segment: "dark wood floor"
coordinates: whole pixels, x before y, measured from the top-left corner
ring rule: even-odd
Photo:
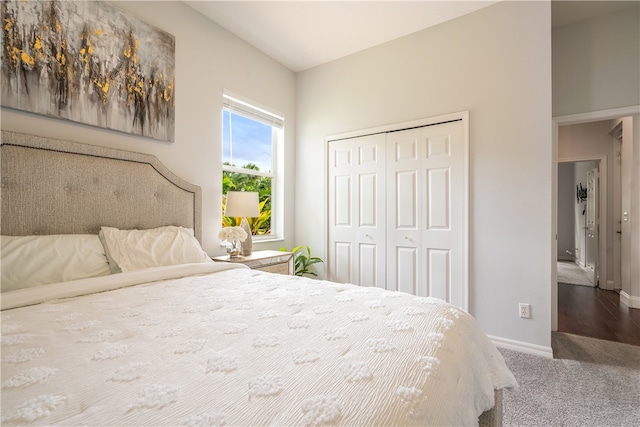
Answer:
[[[618,292],[583,286],[558,284],[558,331],[612,341],[636,345],[640,345],[640,309],[631,309],[620,303]]]

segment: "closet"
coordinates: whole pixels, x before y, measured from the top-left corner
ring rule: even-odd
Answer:
[[[422,296],[431,296],[443,299],[467,310],[468,300],[468,113],[450,115],[328,138],[328,237],[327,264],[329,280],[366,286],[375,286]]]

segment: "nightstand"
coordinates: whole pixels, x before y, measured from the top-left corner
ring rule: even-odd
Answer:
[[[212,257],[212,260],[216,261],[237,263],[241,263],[253,269],[287,275],[295,275],[294,264],[294,254],[291,252],[287,252],[271,250],[263,250],[261,251],[254,251],[250,256],[241,256],[231,259],[228,255]]]

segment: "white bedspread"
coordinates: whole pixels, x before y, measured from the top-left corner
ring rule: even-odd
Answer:
[[[231,269],[208,274],[198,265],[197,275],[167,279],[154,268],[148,280],[140,271],[132,282],[150,280],[154,282],[2,311],[2,424],[75,425],[288,425],[475,425],[479,414],[493,406],[494,388],[515,387],[517,382],[505,366],[503,358],[468,314],[439,300],[381,290],[273,274],[246,269]],[[99,285],[86,286],[93,292],[122,285],[106,284],[98,277]],[[69,297],[65,284],[47,295]],[[168,274],[185,276],[187,267],[181,266]],[[20,304],[28,304],[29,298],[22,295]]]

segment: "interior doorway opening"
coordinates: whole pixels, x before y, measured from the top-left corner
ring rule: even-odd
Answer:
[[[578,299],[573,299],[571,303],[572,314],[583,322],[589,308],[586,304],[590,304],[594,312],[596,307],[602,308],[602,301],[598,302],[596,297],[604,297],[613,303],[612,307],[618,307],[620,312],[616,315],[624,323],[639,325],[634,321],[628,321],[629,317],[635,316],[638,310],[632,309],[634,300],[626,295],[623,283],[620,279],[620,269],[630,269],[630,262],[625,262],[620,250],[620,222],[623,217],[620,206],[625,187],[620,185],[620,167],[621,161],[619,132],[614,132],[612,128],[622,120],[634,129],[640,107],[636,106],[610,110],[554,118],[553,147],[554,162],[559,167],[554,170],[553,183],[553,229],[557,234],[552,246],[553,261],[552,268],[551,319],[552,331],[558,330],[558,317],[567,316],[567,310],[559,310],[559,300],[564,296],[568,295],[567,290],[580,290]],[[600,210],[598,257],[598,287],[559,285],[558,261],[562,261],[563,256],[570,256],[560,244],[562,230],[559,215],[562,196],[558,188],[561,163],[593,160],[599,162],[600,192],[597,206]],[[593,140],[584,130],[600,126],[603,130],[601,134],[609,150],[597,152]],[[637,146],[637,136],[635,131],[632,136],[628,134],[628,145]],[[562,142],[568,133],[573,141],[573,145]],[[593,324],[604,324],[612,319],[603,319]],[[616,340],[614,331],[609,337],[598,338]],[[573,201],[577,203],[574,187]],[[582,145],[576,149],[578,140]],[[570,333],[580,334],[579,330]],[[615,314],[613,308],[609,312]],[[582,295],[588,295],[584,300]],[[624,222],[622,228],[624,233]]]
[[[558,231],[557,248],[558,258],[558,283],[595,287],[599,286],[600,272],[599,268],[601,263],[599,254],[600,228],[600,171],[603,163],[607,159],[596,158],[587,160],[563,160],[558,162],[558,200],[557,209]],[[606,197],[606,184],[603,188]]]

